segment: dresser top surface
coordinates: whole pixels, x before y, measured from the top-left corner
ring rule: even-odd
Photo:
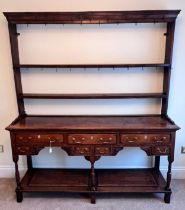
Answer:
[[[18,118],[9,125],[6,129],[9,130],[128,130],[142,130],[152,129],[161,130],[177,130],[180,128],[174,124],[169,118],[159,115],[154,115],[152,116],[24,116]]]

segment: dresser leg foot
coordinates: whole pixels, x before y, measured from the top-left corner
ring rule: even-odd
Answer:
[[[21,203],[23,199],[23,193],[21,192],[17,192],[16,190],[16,198],[18,203]]]
[[[21,188],[20,177],[18,166],[18,161],[19,157],[18,155],[14,155],[13,158],[13,160],[15,164],[15,174],[16,182],[17,186],[15,191],[16,193],[17,202],[19,203],[22,202],[23,198],[23,195],[21,191],[20,192]]]
[[[165,193],[164,198],[165,203],[170,203],[171,193],[170,191],[169,193]]]
[[[170,192],[165,193],[164,199],[165,203],[170,203],[171,193],[172,193],[170,188],[171,178],[171,171],[173,159],[173,157],[169,156],[168,155],[168,160],[169,164],[168,165],[167,180],[166,188],[164,188]]]
[[[95,204],[96,202],[96,197],[95,193],[91,193],[90,196],[91,200],[91,204]]]

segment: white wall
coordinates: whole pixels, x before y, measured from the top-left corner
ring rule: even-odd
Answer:
[[[49,25],[45,26],[41,25],[36,26],[30,25],[28,27],[24,25],[19,27],[21,34],[19,37],[21,60],[22,63],[46,63],[107,63],[162,62],[164,49],[164,24],[148,24],[126,25],[105,25],[98,26],[94,25],[54,26]],[[21,1],[0,0],[0,27],[1,31],[0,36],[1,43],[0,60],[0,102],[1,100],[0,113],[1,118],[0,125],[0,144],[4,145],[5,152],[0,154],[0,177],[13,175],[13,164],[11,154],[11,150],[9,133],[3,129],[17,116],[17,109],[12,68],[7,23],[2,13],[4,11],[82,11],[105,10],[173,9],[180,9],[182,10],[177,21],[174,50],[171,88],[169,106],[169,116],[182,128],[177,133],[177,140],[175,158],[173,169],[175,178],[185,178],[185,155],[180,154],[180,147],[184,144],[185,134],[184,110],[185,100],[182,96],[183,85],[183,77],[185,73],[183,69],[185,62],[183,50],[185,47],[185,29],[184,16],[185,2],[182,0],[155,0],[149,1],[145,0],[139,1],[135,0],[129,1],[117,0],[106,2],[108,1],[68,1],[34,1],[29,2]],[[120,91],[131,92],[148,92],[146,91],[156,92],[162,90],[162,71],[154,69],[149,70],[133,69],[135,70],[118,69],[114,71],[109,69],[104,70],[85,70],[81,69],[69,71],[68,69],[55,71],[49,70],[44,70],[45,74],[43,74],[43,70],[36,70],[30,71],[25,69],[23,75],[23,87],[25,92],[35,91],[40,92],[44,91],[49,92],[61,91],[68,92],[116,92]],[[34,101],[26,100],[26,110],[31,113],[90,114],[159,113],[160,108],[160,104],[158,100],[116,100],[112,101],[108,100],[76,100],[74,106],[74,101],[70,100],[60,101]],[[98,161],[96,167],[146,167],[150,165],[152,161],[142,150],[131,148],[122,151],[115,157],[105,157]],[[88,167],[90,164],[80,157],[67,157],[64,151],[55,148],[52,156],[48,154],[47,148],[40,152],[40,156],[34,158],[34,166],[46,167],[50,166],[55,167]],[[26,166],[24,158],[20,158],[20,165],[23,170]],[[163,158],[161,167],[165,170],[167,165],[166,158]]]

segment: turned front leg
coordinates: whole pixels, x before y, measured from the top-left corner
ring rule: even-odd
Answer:
[[[91,203],[94,204],[96,203],[96,194],[95,192],[97,188],[96,178],[94,166],[95,161],[96,161],[101,157],[99,156],[94,157],[96,156],[85,156],[86,160],[90,161],[91,165],[90,180],[90,188],[91,192],[90,193]]]
[[[167,177],[167,181],[166,188],[165,189],[170,192],[165,193],[164,199],[165,203],[170,203],[171,193],[170,185],[171,183],[171,173],[172,163],[173,161],[171,157],[169,155],[168,158],[168,166]]]
[[[32,160],[32,156],[30,155],[28,156],[27,157],[27,166],[28,170],[32,170],[33,168]]]
[[[22,202],[23,198],[23,195],[21,191],[21,187],[20,176],[19,172],[18,165],[19,156],[17,155],[16,154],[13,158],[13,160],[15,164],[15,177],[17,186],[15,191],[16,191],[17,202]]]
[[[155,166],[154,164],[155,169],[159,171],[160,167],[160,156],[155,156]]]
[[[96,188],[96,184],[95,171],[94,167],[95,159],[94,158],[90,158],[91,166],[91,186],[90,187],[92,192],[90,194],[91,199],[91,203],[94,204],[96,203],[96,198],[95,194]]]

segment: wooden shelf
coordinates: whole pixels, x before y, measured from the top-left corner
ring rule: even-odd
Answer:
[[[87,93],[77,94],[60,94],[36,93],[25,93],[19,95],[19,98],[36,99],[122,99],[141,98],[166,98],[167,96],[166,94],[160,93],[101,93],[91,94]]]
[[[101,24],[122,23],[135,23],[140,22],[138,23],[165,22],[171,22],[175,20],[180,11],[181,10],[142,10],[140,11],[103,11],[81,12],[4,12],[4,16],[5,15],[9,23],[16,24]]]
[[[22,191],[26,192],[33,191],[41,191],[41,192],[45,191],[50,192],[54,191],[77,192],[88,192],[89,188],[88,189],[89,170],[69,169],[33,169],[30,174],[28,170],[21,182],[22,184]]]
[[[13,67],[16,68],[136,68],[153,67],[169,67],[172,65],[165,63],[150,63],[146,64],[21,64],[17,66]]]
[[[160,171],[156,171],[156,170],[152,168],[147,168],[149,169],[104,169],[100,169],[96,170],[98,186],[97,191],[102,192],[110,192],[110,190],[113,192],[133,192],[137,193],[152,192],[165,192],[166,181],[164,179]],[[116,179],[113,177],[117,177]],[[141,188],[142,186],[142,190],[141,192]]]
[[[161,193],[168,192],[165,190],[166,182],[161,173],[152,169],[106,169],[102,170],[100,169],[96,169],[95,172],[98,185],[96,191],[97,193],[104,192],[137,192],[156,192]],[[33,169],[30,173],[28,170],[21,182],[23,192],[39,191],[44,192],[44,191],[51,192],[55,191],[72,192],[89,192],[90,170],[86,169]],[[113,179],[110,177],[115,177],[116,175],[117,179]]]

